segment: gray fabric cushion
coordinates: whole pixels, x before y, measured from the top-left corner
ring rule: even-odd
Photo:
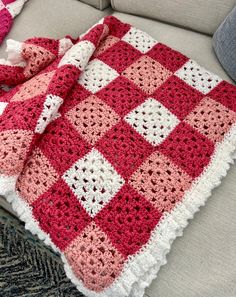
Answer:
[[[140,0],[111,0],[113,9],[124,12],[152,18],[170,23],[176,24],[185,27],[191,28],[191,29],[209,34],[213,34],[218,26],[232,9],[236,3],[236,0],[173,0],[146,0],[148,1]]]
[[[110,0],[79,0],[85,3],[93,6],[98,9],[102,10],[108,7],[109,5],[110,7]]]
[[[213,37],[213,43],[215,51],[219,60],[228,74],[236,81],[236,6],[233,10],[227,17],[219,27],[215,33]]]

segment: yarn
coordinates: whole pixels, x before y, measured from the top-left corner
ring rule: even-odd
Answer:
[[[2,189],[9,194],[7,198],[12,204],[29,229],[60,253],[65,265],[66,274],[87,297],[142,297],[145,288],[157,274],[160,266],[166,262],[165,256],[176,236],[180,235],[187,222],[205,202],[211,191],[225,174],[232,160],[231,155],[236,147],[236,88],[180,53],[157,41],[142,31],[109,15],[77,39],[65,38],[58,40],[43,38],[33,38],[21,43],[10,41],[11,54],[8,61],[0,63],[0,83],[2,87],[0,102],[0,195]]]
[[[0,44],[2,43],[5,37],[8,33],[10,30],[12,26],[14,17],[19,14],[22,9],[24,4],[27,0],[1,0],[0,3]]]

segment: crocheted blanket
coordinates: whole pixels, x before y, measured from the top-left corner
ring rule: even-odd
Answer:
[[[7,35],[11,28],[13,23],[13,20],[21,11],[25,2],[29,0],[0,0],[0,44],[1,44],[5,37]]]
[[[182,54],[155,40],[147,34],[109,15],[76,40],[65,38],[58,40],[39,38],[30,39],[23,43],[8,41],[9,60],[0,65],[0,82],[2,89],[0,108],[0,194],[5,195],[21,219],[26,222],[26,227],[59,252],[64,262],[66,273],[79,290],[89,297],[142,297],[145,289],[156,276],[161,265],[166,264],[166,256],[174,239],[182,234],[183,229],[194,214],[210,195],[212,189],[219,184],[222,177],[226,175],[236,147],[236,87],[218,77]]]

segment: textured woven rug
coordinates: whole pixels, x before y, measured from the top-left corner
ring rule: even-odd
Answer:
[[[24,228],[24,224],[15,218],[10,214],[1,208],[0,209],[0,296],[3,297],[29,297],[33,296],[44,297],[81,297],[83,296],[68,279],[65,274],[60,257]]]

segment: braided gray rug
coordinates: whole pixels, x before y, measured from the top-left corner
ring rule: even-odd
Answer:
[[[0,207],[0,297],[74,297],[84,297],[66,277],[60,257],[47,247],[38,239],[29,232],[24,229],[24,224],[22,223],[9,213],[4,210]]]

